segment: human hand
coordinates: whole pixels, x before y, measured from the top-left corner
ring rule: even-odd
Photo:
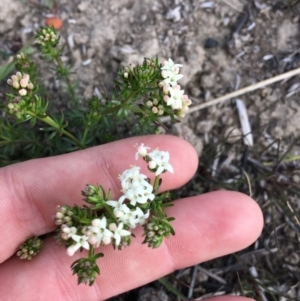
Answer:
[[[70,300],[97,301],[106,299],[159,278],[176,270],[243,249],[255,241],[260,233],[263,223],[261,211],[255,202],[244,194],[226,191],[218,191],[180,200],[167,210],[169,215],[177,218],[171,223],[176,232],[175,236],[165,240],[158,249],[151,249],[142,244],[142,229],[136,229],[134,238],[130,246],[120,251],[115,250],[110,246],[103,247],[104,257],[98,260],[101,273],[92,287],[77,284],[76,276],[72,276],[70,268],[71,263],[83,254],[78,253],[71,257],[67,256],[65,248],[56,245],[53,237],[47,238],[41,251],[31,262],[19,260],[14,254],[18,246],[27,238],[34,235],[40,235],[53,231],[55,227],[52,217],[57,205],[65,204],[71,206],[75,203],[82,204],[80,193],[87,183],[100,184],[106,189],[112,188],[113,197],[120,194],[118,175],[134,163],[132,154],[134,144],[144,143],[170,152],[170,162],[174,169],[174,174],[168,173],[163,175],[162,190],[172,190],[185,184],[194,174],[198,165],[198,159],[194,149],[186,142],[173,136],[147,136],[127,139],[77,152],[59,156],[28,161],[0,169],[0,223],[1,227],[0,266],[0,300],[8,301],[13,300]],[[212,299],[220,301],[244,301],[249,299],[241,297],[226,296]],[[151,177],[151,173],[147,172],[146,168],[141,168],[141,172]]]

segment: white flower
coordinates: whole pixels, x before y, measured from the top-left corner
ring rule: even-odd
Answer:
[[[136,213],[138,220],[139,224],[142,225],[144,224],[147,219],[148,219],[150,214],[150,210],[148,210],[145,214],[138,206],[136,209]]]
[[[165,70],[174,72],[174,69],[176,72],[176,69],[183,66],[184,65],[179,64],[175,64],[171,58],[169,58],[167,62],[166,60],[163,64],[164,65],[161,69],[161,70]]]
[[[154,197],[153,191],[153,187],[147,180],[147,176],[139,173],[139,167],[132,167],[132,168],[123,172],[119,177],[120,181],[121,181],[122,191],[124,195],[120,198],[118,202],[114,201],[108,201],[108,204],[115,208],[114,213],[117,217],[121,217],[122,213],[128,213],[128,209],[125,208],[123,202],[127,198],[130,202],[130,204],[134,206],[138,203],[144,204],[149,200],[153,200],[155,196]]]
[[[89,250],[90,244],[89,246],[88,240],[88,236],[84,235],[82,236],[76,235],[72,235],[72,239],[77,243],[72,245],[67,248],[67,253],[69,256],[73,256],[76,252],[76,251],[82,247],[83,248]]]
[[[172,73],[168,75],[170,76],[166,78],[162,81],[162,83],[167,84],[171,86],[173,86],[177,85],[177,81],[181,79],[184,76],[181,74],[176,74]]]
[[[90,243],[96,247],[100,247],[101,243],[106,244],[110,243],[113,233],[109,230],[107,228],[107,221],[105,216],[101,219],[94,219],[92,222],[91,226],[89,226],[87,231],[86,232],[86,236],[87,234]]]
[[[118,201],[116,201],[110,200],[106,202],[109,206],[114,207],[114,209],[113,211],[115,216],[118,218],[125,214],[126,212],[127,214],[130,210],[125,203],[124,205],[123,203],[126,198],[126,196],[124,195],[120,197]]]
[[[170,96],[167,102],[167,105],[171,106],[174,109],[181,109],[182,107],[182,98],[184,94],[184,90],[180,90],[180,86],[178,90],[178,87],[173,88],[171,87],[169,88]]]
[[[161,174],[162,172],[167,171],[171,172],[172,173],[174,172],[173,168],[169,162],[169,158],[170,158],[169,152],[159,151],[160,150],[155,150],[148,154],[148,156],[152,158],[152,159],[156,164],[157,165],[156,176]]]
[[[127,230],[123,229],[123,224],[121,221],[118,226],[114,223],[113,223],[109,225],[109,229],[114,232],[113,238],[115,239],[115,244],[118,246],[120,244],[122,236],[127,236],[131,235],[131,232]]]
[[[137,218],[137,214],[136,210],[131,210],[120,218],[120,221],[124,223],[125,224],[130,226],[130,228],[134,229],[139,224],[139,220]],[[137,208],[141,209],[138,207],[137,207]]]
[[[146,156],[148,151],[147,150],[151,148],[143,145],[145,144],[143,142],[141,145],[137,146],[137,151],[135,155],[135,159],[138,160],[138,156],[141,155],[139,156],[144,157]]]
[[[147,177],[148,176],[139,173],[139,171],[140,167],[132,167],[131,169],[127,170],[124,171],[122,175],[120,175],[119,180],[120,178],[123,193],[126,194],[127,191],[138,187],[142,185],[148,185],[144,183],[149,183],[146,181]]]
[[[140,172],[139,174],[140,167],[134,166],[133,167],[124,171],[119,177],[119,178],[121,182],[125,182],[128,181],[128,180],[139,176]]]
[[[162,157],[161,156],[161,151],[159,149],[155,149],[150,153],[147,155],[153,159]]]
[[[153,192],[153,186],[149,183],[146,181],[142,182],[144,183],[138,183],[140,184],[136,187],[132,187],[132,188],[127,190],[125,193],[126,198],[129,199],[131,205],[135,206],[137,202],[138,203],[143,204],[147,202],[149,200],[153,200],[155,196],[152,192]]]
[[[169,77],[169,74],[167,70],[163,70],[161,73],[161,75],[164,79],[165,78]]]
[[[138,207],[133,210],[132,210],[127,214],[121,217],[120,220],[122,222],[125,224],[129,225],[132,229],[136,228],[137,225],[142,225],[144,224],[146,219],[148,218],[150,214],[150,210],[149,209],[145,215],[141,208]]]
[[[166,60],[164,63],[164,66],[160,69],[162,70],[161,74],[164,79],[161,84],[166,84],[172,86],[177,85],[177,81],[183,77],[183,75],[181,74],[179,74],[179,68],[183,66],[180,64],[175,64],[172,59],[169,58],[167,62]],[[166,95],[165,91],[164,92]]]

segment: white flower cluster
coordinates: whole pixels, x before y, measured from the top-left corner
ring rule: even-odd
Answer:
[[[162,89],[164,94],[165,94],[164,99],[167,105],[172,107],[172,109],[177,110],[176,114],[180,117],[184,117],[189,108],[191,101],[181,88],[176,82],[184,76],[181,74],[179,74],[179,68],[183,66],[180,64],[176,64],[170,58],[162,64],[165,65],[160,69],[162,70],[161,74],[164,79],[159,85]]]
[[[14,89],[18,90],[18,93],[22,96],[26,96],[28,92],[34,88],[34,86],[30,81],[30,76],[27,74],[23,74],[20,72],[16,72],[16,74],[12,75],[7,81],[8,85],[12,86]]]
[[[169,152],[163,151],[156,149],[149,153],[148,152],[149,147],[146,146],[145,147],[143,143],[139,146],[137,146],[137,151],[135,157],[137,161],[139,155],[143,158],[149,157],[148,158],[148,168],[151,170],[155,170],[155,175],[157,176],[164,172],[168,171],[172,173],[174,172],[173,168],[169,162],[170,157]]]
[[[150,210],[146,210],[139,207],[139,204],[144,204],[153,201],[155,197],[154,193],[154,188],[148,180],[146,175],[140,173],[140,167],[134,166],[129,169],[124,171],[119,177],[121,184],[123,194],[117,201],[113,200],[106,201],[106,204],[111,207],[113,213],[117,222],[109,222],[105,216],[92,220],[91,225],[84,227],[80,230],[73,226],[71,221],[73,213],[66,206],[58,207],[58,210],[54,217],[56,224],[61,226],[61,233],[60,237],[64,240],[72,239],[74,242],[67,249],[67,254],[73,256],[78,249],[83,248],[89,250],[92,245],[95,249],[102,245],[113,243],[118,247],[121,243],[126,244],[121,238],[132,235],[128,228],[133,229],[139,225],[143,225],[150,215]],[[156,149],[149,153],[147,152],[150,148],[142,144],[137,147],[136,159],[140,156],[147,159],[149,169],[155,172],[156,176],[166,171],[173,172],[173,168],[169,162],[169,153],[164,151],[160,151]]]
[[[91,225],[87,226],[82,229],[82,233],[78,233],[78,229],[74,226],[70,227],[64,223],[61,227],[61,238],[65,240],[73,239],[74,243],[67,248],[67,255],[72,256],[81,248],[85,248],[83,249],[89,250],[91,245],[97,249],[100,245],[106,245],[111,243],[113,238],[116,246],[120,245],[122,237],[131,235],[130,231],[123,229],[124,225],[121,221],[118,225],[115,223],[110,223],[108,226],[106,216],[92,220]]]

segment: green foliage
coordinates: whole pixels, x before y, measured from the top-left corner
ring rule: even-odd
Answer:
[[[78,275],[78,284],[83,283],[91,285],[89,286],[93,285],[93,284],[96,279],[97,275],[98,275],[100,274],[100,270],[96,262],[98,258],[103,257],[103,253],[94,254],[96,255],[90,253],[88,258],[81,258],[75,261],[71,266],[73,273]]]
[[[177,111],[168,106],[163,99],[165,95],[159,83],[163,80],[161,73],[161,65],[157,58],[152,59],[146,58],[141,65],[125,67],[120,68],[119,79],[115,81],[115,88],[112,93],[101,98],[94,96],[88,101],[88,105],[82,105],[82,99],[70,79],[71,67],[64,65],[60,57],[62,51],[58,48],[59,38],[53,27],[44,27],[37,31],[35,40],[43,59],[48,60],[54,69],[56,77],[64,81],[67,87],[67,96],[62,105],[62,109],[53,108],[53,100],[49,98],[49,94],[42,89],[43,85],[39,80],[41,73],[36,62],[32,61],[28,53],[19,53],[12,64],[18,72],[7,81],[10,87],[10,92],[6,94],[6,100],[1,104],[3,118],[0,122],[0,166],[6,165],[24,160],[59,154],[113,141],[126,137],[143,134],[159,133],[160,120],[161,116],[170,116],[174,121]],[[159,108],[153,114],[153,103]]]

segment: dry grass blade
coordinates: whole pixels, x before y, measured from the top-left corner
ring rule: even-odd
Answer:
[[[272,84],[277,82],[300,74],[300,68],[297,68],[297,69],[284,73],[266,80],[257,83],[224,95],[215,99],[202,104],[197,105],[191,108],[190,109],[187,113],[192,113],[199,110],[218,104],[230,99],[235,98],[236,98],[247,93]]]

